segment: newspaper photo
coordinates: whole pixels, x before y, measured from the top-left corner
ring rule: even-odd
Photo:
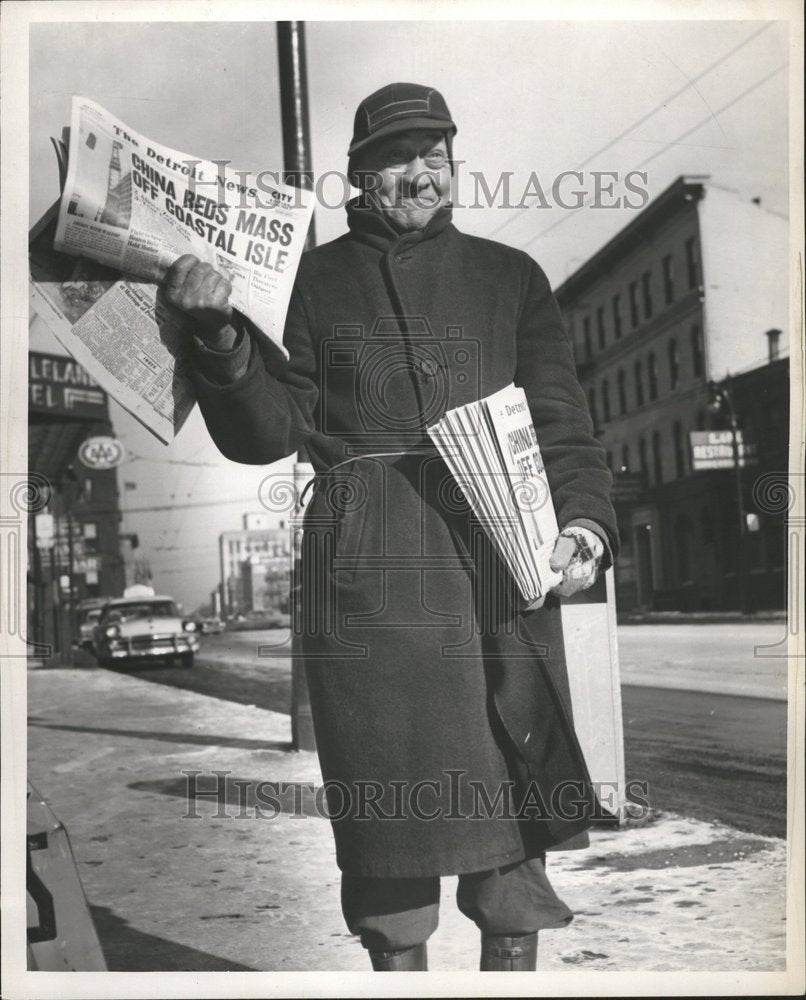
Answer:
[[[191,253],[226,275],[232,285],[231,305],[249,318],[280,350],[284,323],[294,279],[316,199],[311,192],[281,183],[279,175],[264,171],[257,175],[232,169],[223,161],[204,161],[159,144],[136,132],[96,103],[81,96],[73,96],[67,174],[55,236],[55,250],[88,258],[139,279],[159,283],[170,265],[181,255]]]
[[[29,235],[29,252],[31,312],[37,315],[92,378],[166,445],[172,441],[196,403],[187,360],[187,349],[193,321],[165,303],[156,284],[121,280],[118,271],[92,261],[71,257],[53,250],[58,208],[55,204]]]

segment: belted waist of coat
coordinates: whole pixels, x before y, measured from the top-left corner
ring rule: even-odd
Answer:
[[[304,506],[305,498],[311,490],[315,491],[320,486],[332,481],[332,477],[340,470],[362,460],[409,457],[434,457],[439,455],[437,448],[428,442],[422,442],[411,448],[407,449],[368,452],[354,455],[344,459],[332,466],[316,471],[313,478],[306,484],[299,499],[300,507]]]

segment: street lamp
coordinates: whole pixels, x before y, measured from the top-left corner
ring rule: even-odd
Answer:
[[[709,393],[708,409],[715,414],[726,414],[730,424],[737,507],[739,522],[738,571],[737,575],[740,607],[742,612],[747,612],[749,608],[746,574],[746,542],[747,522],[743,498],[738,421],[733,402],[731,377],[727,376],[721,383],[711,381],[707,382]]]

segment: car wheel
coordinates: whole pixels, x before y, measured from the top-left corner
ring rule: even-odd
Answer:
[[[192,651],[185,653],[179,655],[180,663],[183,668],[192,668],[194,665],[194,654]]]

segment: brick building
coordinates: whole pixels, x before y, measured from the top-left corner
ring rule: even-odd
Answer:
[[[783,525],[778,518],[754,508],[753,485],[758,476],[773,469],[785,470],[788,432],[788,225],[785,219],[712,184],[706,176],[684,176],[674,182],[555,291],[573,340],[579,376],[587,395],[596,430],[615,476],[614,495],[624,547],[616,572],[619,608],[715,609],[739,606],[740,574],[746,574],[748,601],[754,607],[783,607],[784,599]],[[756,446],[760,464],[742,469],[743,508],[758,515],[749,533],[741,536],[735,470],[693,471],[691,463],[690,432],[725,427],[725,413],[711,413],[709,381],[728,386],[744,439]],[[737,562],[740,544],[747,559]]]
[[[119,537],[121,514],[116,469],[90,469],[78,459],[79,447],[87,437],[113,435],[107,395],[72,358],[29,351],[28,472],[48,483],[49,504],[40,511],[40,534],[45,519],[51,539],[47,544],[37,544],[37,519],[30,518],[28,540],[28,635],[63,650],[74,636],[76,605],[89,598],[121,595],[124,585],[124,566]]]
[[[287,612],[290,591],[291,553],[291,530],[281,522],[279,526],[270,527],[268,516],[259,514],[244,514],[242,530],[223,532],[219,538],[220,576],[220,610],[226,616],[256,610],[279,610]]]

